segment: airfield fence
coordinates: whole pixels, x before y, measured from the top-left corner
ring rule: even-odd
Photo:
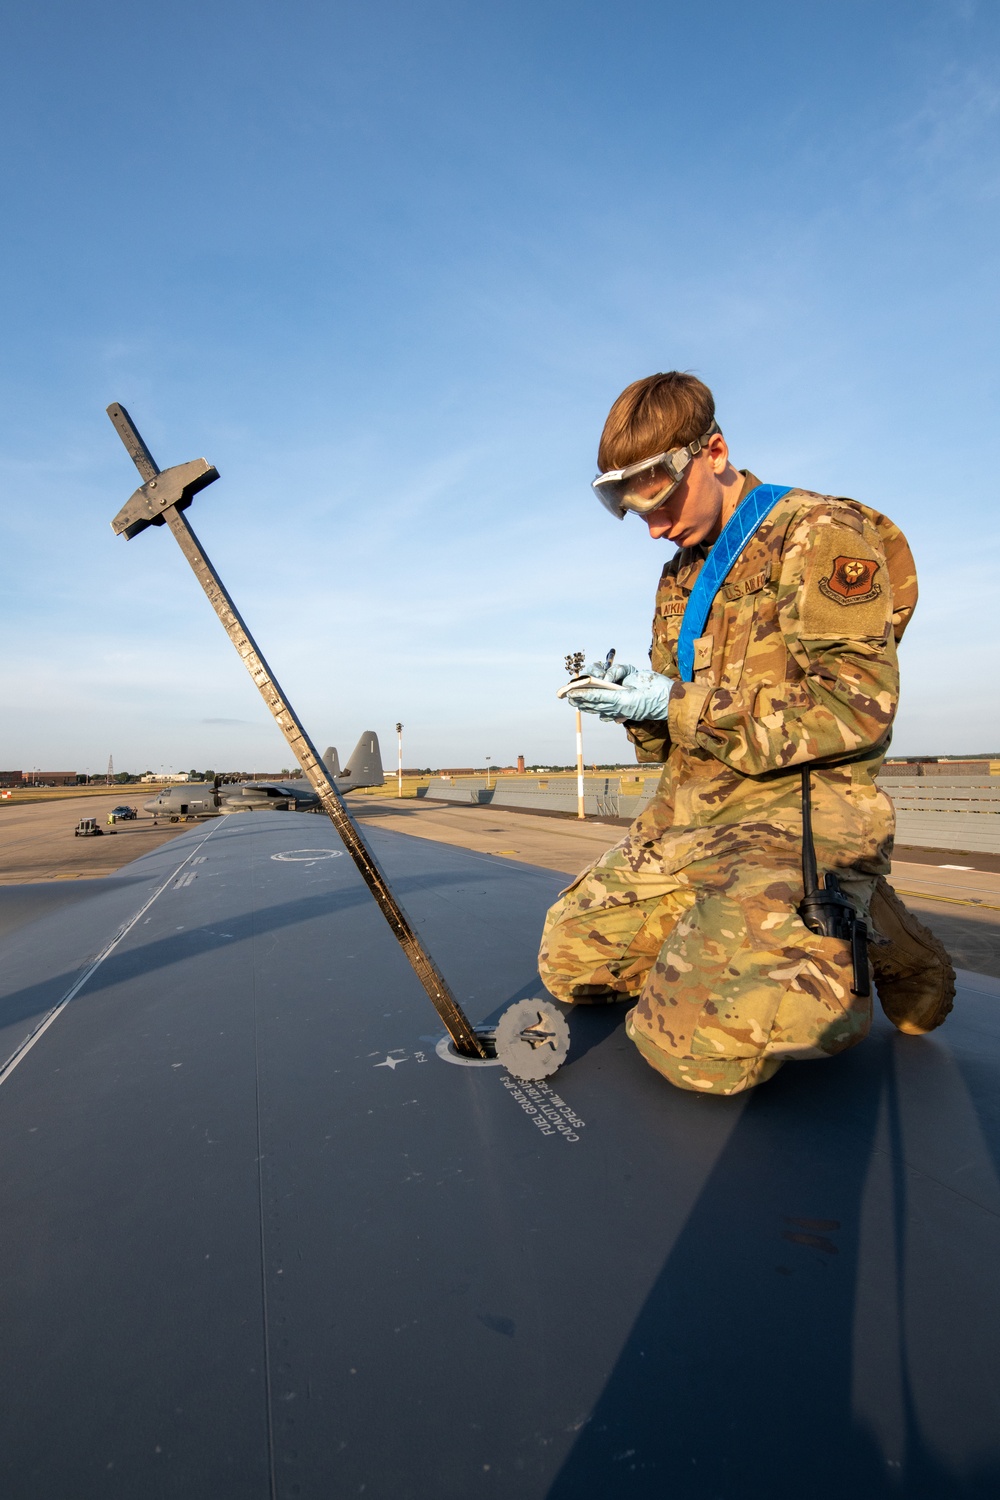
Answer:
[[[1000,854],[1000,776],[946,780],[943,776],[925,779],[893,778],[890,784],[879,783],[892,798],[896,811],[896,845],[981,853]]]
[[[896,842],[898,846],[1000,854],[1000,776],[963,776],[959,777],[879,777],[879,786],[893,799],[897,820]],[[425,788],[417,788],[417,795],[450,802],[568,813],[577,813],[576,777],[526,778],[501,777],[487,785],[486,776],[434,781]],[[588,817],[633,819],[654,796],[659,779],[659,772],[639,778],[591,775],[584,778],[584,810]]]
[[[576,776],[536,779],[504,776],[487,786],[486,778],[464,777],[432,783],[425,788],[418,788],[417,794],[434,800],[576,814],[578,805]],[[658,770],[656,775],[626,779],[624,788],[621,776],[585,776],[584,781],[584,810],[588,817],[634,817],[652,798],[659,780]]]

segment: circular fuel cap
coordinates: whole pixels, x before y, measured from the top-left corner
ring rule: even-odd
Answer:
[[[565,1018],[549,1000],[539,998],[518,1001],[505,1011],[497,1024],[495,1036],[496,1056],[512,1075],[523,1080],[538,1080],[553,1074],[564,1061],[569,1051],[569,1029]]]

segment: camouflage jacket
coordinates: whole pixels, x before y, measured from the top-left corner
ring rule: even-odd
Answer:
[[[887,750],[898,694],[896,646],[917,602],[916,574],[905,537],[887,518],[855,501],[793,489],[779,501],[739,557],[714,601],[703,635],[695,643],[694,682],[674,684],[667,720],[626,726],[641,760],[666,760],[658,797],[640,819],[642,830],[658,838],[669,828],[698,855],[711,831],[728,827],[727,848],[732,845],[733,824],[765,819],[801,832],[800,778],[787,769],[813,764],[814,825],[826,866],[858,865],[874,874],[887,869],[893,826],[892,802],[874,788],[874,777]],[[677,679],[676,644],[687,599],[710,548],[703,545],[679,550],[663,570],[657,595],[650,659],[654,670]],[[747,472],[740,499],[760,482]]]

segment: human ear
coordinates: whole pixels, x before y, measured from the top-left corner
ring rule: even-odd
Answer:
[[[704,451],[714,473],[718,475],[724,472],[729,462],[729,453],[728,446],[724,437],[721,433],[714,433],[705,446]]]

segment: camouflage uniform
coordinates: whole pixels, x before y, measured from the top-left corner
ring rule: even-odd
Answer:
[[[855,502],[793,489],[776,504],[728,575],[695,648],[694,681],[672,687],[668,720],[628,725],[640,761],[666,761],[656,797],[618,844],[579,876],[547,915],[539,971],[551,992],[566,1003],[634,998],[626,1028],[647,1061],[678,1087],[724,1094],[738,1093],[770,1077],[785,1059],[828,1056],[858,1042],[870,1028],[871,1004],[852,995],[848,944],[806,930],[796,912],[803,895],[800,766],[812,766],[813,827],[820,871],[836,871],[847,893],[866,916],[879,877],[888,873],[894,826],[893,804],[873,782],[887,749],[898,693],[896,646],[917,601],[916,575],[905,537],[888,519]],[[657,596],[651,662],[653,670],[677,679],[677,639],[686,603],[709,547],[680,549],[663,570]],[[760,482],[747,473],[741,498]]]

